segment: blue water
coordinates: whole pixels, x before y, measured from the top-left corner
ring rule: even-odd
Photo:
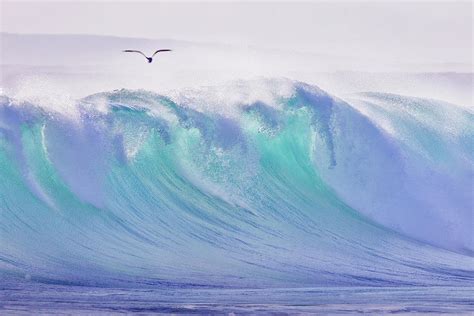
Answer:
[[[472,236],[474,137],[474,113],[463,107],[439,101],[379,93],[362,93],[338,99],[315,86],[287,80],[268,80],[263,83],[243,82],[230,86],[191,90],[171,95],[125,89],[95,94],[60,108],[49,100],[34,103],[3,96],[0,100],[0,269],[3,281],[1,308],[8,311],[77,312],[170,312],[201,313],[226,312],[390,312],[443,312],[466,313],[472,310],[472,288],[474,284],[473,240]]]

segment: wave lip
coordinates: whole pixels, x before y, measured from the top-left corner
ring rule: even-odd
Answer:
[[[468,189],[473,179],[473,115],[467,110],[440,102],[378,93],[356,95],[343,101],[309,84],[287,80],[271,79],[190,90],[167,96],[147,91],[120,90],[92,95],[77,102],[72,116],[70,111],[2,97],[0,105],[0,177],[2,242],[0,246],[0,269],[14,277],[27,275],[37,281],[69,284],[225,287],[259,287],[440,285],[451,286],[472,284],[472,239],[470,235],[472,198]]]

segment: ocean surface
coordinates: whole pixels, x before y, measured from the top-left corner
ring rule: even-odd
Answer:
[[[226,85],[177,90],[163,95],[152,91],[123,89],[101,92],[74,101],[52,96],[27,100],[3,94],[0,101],[0,313],[158,313],[237,314],[271,313],[280,314],[317,313],[443,313],[466,314],[474,312],[474,244],[472,232],[474,163],[474,113],[471,108],[442,101],[376,92],[365,92],[336,97],[309,83],[284,79],[235,81]]]

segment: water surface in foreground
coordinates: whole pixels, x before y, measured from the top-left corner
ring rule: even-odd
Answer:
[[[474,310],[474,292],[472,287],[377,287],[308,288],[296,289],[147,289],[101,288],[44,284],[25,282],[24,283],[4,284],[0,296],[0,314],[95,314],[140,313],[227,314],[241,315],[258,313],[273,314],[304,314],[308,313],[325,314],[347,314],[362,313],[385,314],[433,313],[472,314]]]

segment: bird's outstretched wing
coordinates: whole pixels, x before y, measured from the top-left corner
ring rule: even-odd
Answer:
[[[123,50],[123,52],[129,52],[138,53],[142,55],[146,58],[148,57],[142,52],[137,50]]]
[[[155,52],[152,56],[152,57],[156,55],[157,53],[162,52],[168,52],[173,50],[170,49],[160,49],[156,51]]]

